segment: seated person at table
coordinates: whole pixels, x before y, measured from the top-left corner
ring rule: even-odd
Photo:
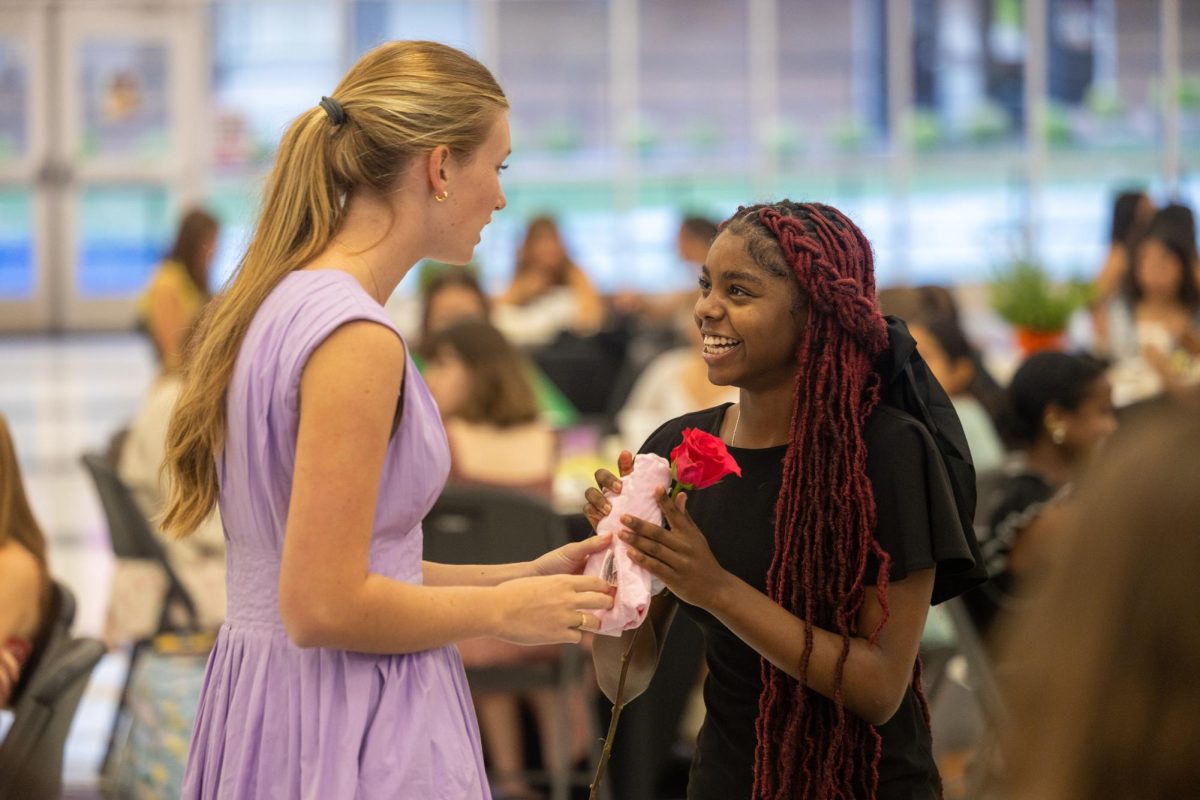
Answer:
[[[418,368],[424,372],[425,343],[432,335],[459,321],[472,319],[488,322],[490,318],[490,305],[472,269],[449,265],[437,265],[436,273],[422,288],[420,345],[413,356]],[[578,417],[578,411],[546,375],[533,362],[523,361],[522,365],[534,390],[539,408],[548,422],[556,428],[571,426]]]
[[[985,408],[971,390],[975,377],[974,351],[955,319],[947,315],[938,315],[911,322],[909,329],[918,346],[919,353],[925,360],[933,374],[951,399],[966,436],[975,468],[977,473],[998,468],[1004,459],[1004,448],[990,416]]]
[[[509,286],[497,299],[494,322],[514,344],[524,347],[548,344],[560,333],[567,331],[586,335],[599,330],[604,321],[604,308],[602,299],[582,268],[571,258],[554,219],[547,216],[534,218],[529,224],[525,238],[517,254],[514,276]]]
[[[424,376],[441,412],[451,453],[450,482],[482,484],[525,491],[550,502],[556,459],[556,438],[553,429],[541,418],[522,356],[497,329],[480,320],[463,320],[430,335],[426,342]],[[520,729],[520,700],[528,701],[537,719],[544,761],[554,765],[560,747],[567,746],[572,763],[586,756],[590,745],[582,687],[573,687],[571,741],[561,743],[554,736],[559,693],[546,688],[521,694],[473,692],[487,758],[504,796],[528,796],[529,789],[520,774],[525,764]],[[491,639],[473,639],[458,643],[467,668],[506,665],[558,658],[558,646],[527,647]]]
[[[5,418],[0,414],[0,709],[8,707],[20,684],[24,667],[31,657],[48,618],[52,583],[47,567],[45,539],[31,511],[23,486],[13,441]]]
[[[157,269],[138,305],[139,321],[149,334],[164,371],[177,370],[182,361],[185,342],[209,296],[209,269],[219,230],[218,221],[205,211],[191,210],[182,218],[173,248]]]
[[[1107,303],[1119,293],[1128,273],[1132,255],[1138,242],[1147,231],[1155,215],[1155,206],[1144,190],[1127,190],[1119,193],[1114,200],[1110,228],[1109,249],[1094,286],[1097,304]]]
[[[161,469],[166,453],[167,430],[175,404],[183,388],[183,377],[178,371],[160,375],[148,391],[122,443],[118,463],[118,473],[151,526],[157,530],[156,522],[165,510],[168,496],[165,474]],[[168,560],[195,604],[200,627],[218,629],[224,621],[226,608],[225,540],[219,510],[215,510],[193,534],[181,540],[159,535]],[[154,632],[162,609],[153,601],[160,597],[165,576],[159,566],[119,560],[114,575],[106,636],[110,642],[139,639]]]
[[[1155,224],[1135,250],[1132,270],[1127,273],[1123,295],[1096,315],[1097,338],[1102,350],[1127,367],[1131,363],[1143,363],[1152,369],[1165,389],[1177,388],[1181,377],[1176,359],[1200,352],[1200,329],[1198,325],[1200,306],[1200,288],[1195,273],[1196,253],[1194,242],[1167,224]]]
[[[718,232],[716,223],[703,216],[690,215],[683,218],[676,236],[676,256],[685,273],[682,290],[655,294],[640,294],[629,291],[618,292],[613,298],[614,307],[619,312],[636,316],[644,323],[657,324],[691,325],[691,310],[697,294],[696,284],[709,249]]]
[[[1009,606],[1023,581],[1046,565],[1049,540],[1069,494],[1069,488],[1116,425],[1111,387],[1101,363],[1090,357],[1047,351],[1034,354],[1018,368],[1009,387],[1010,437],[1022,450],[993,497],[978,498],[992,508],[985,531],[981,531],[980,548],[987,566],[988,582],[964,594],[964,600],[981,635],[989,633],[997,616]]]

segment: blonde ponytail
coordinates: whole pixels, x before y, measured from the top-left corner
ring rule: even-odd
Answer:
[[[284,134],[266,188],[256,232],[230,284],[209,305],[198,324],[185,369],[185,384],[169,426],[166,461],[170,494],[161,529],[180,537],[193,532],[215,506],[219,490],[215,460],[224,442],[227,392],[238,352],[258,308],[287,274],[307,263],[328,246],[342,222],[344,196],[358,187],[386,193],[412,158],[444,144],[459,157],[469,157],[485,139],[498,113],[509,106],[502,91],[487,68],[458,50],[432,42],[389,42],[369,52],[348,72],[332,95],[345,110],[346,122],[335,126],[324,109],[316,106],[300,115]]]

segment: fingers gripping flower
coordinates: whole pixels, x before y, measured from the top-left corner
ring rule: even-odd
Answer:
[[[624,479],[621,494],[605,493],[613,509],[596,525],[597,534],[616,533],[622,528],[620,517],[629,515],[661,525],[664,518],[655,498],[655,490],[671,481],[670,495],[674,497],[681,490],[690,491],[709,487],[731,473],[740,476],[741,471],[721,439],[698,429],[684,429],[682,443],[672,451],[670,463],[655,454],[641,454],[635,458],[633,471]],[[615,536],[609,548],[591,555],[584,574],[600,576],[617,588],[613,609],[598,612],[599,634],[616,636],[643,623],[651,596],[662,591],[663,585],[644,568],[631,560],[627,545]]]

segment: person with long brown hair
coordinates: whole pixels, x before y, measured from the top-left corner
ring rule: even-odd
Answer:
[[[688,784],[689,799],[935,798],[941,793],[917,655],[929,604],[954,596],[982,579],[973,535],[964,528],[942,454],[922,421],[882,400],[884,387],[909,364],[930,379],[901,323],[889,324],[877,309],[870,244],[854,223],[829,205],[785,202],[739,209],[724,225],[705,260],[694,314],[712,383],[739,387],[739,401],[669,420],[641,448],[667,457],[688,427],[721,436],[743,473],[702,491],[659,499],[669,530],[631,517],[622,520],[634,560],[663,580],[669,592],[653,598],[648,624],[616,638],[597,637],[594,652],[601,688],[613,697],[622,655],[632,646],[626,692],[633,698],[646,687],[676,608],[682,608],[703,629],[709,673],[704,690],[706,712]],[[588,489],[586,513],[595,521],[608,509],[598,489]],[[620,480],[601,470],[597,483],[618,492]],[[618,461],[623,476],[632,464],[627,452]]]
[[[227,541],[228,611],[212,651],[198,708],[182,795],[186,798],[487,798],[489,794],[470,696],[455,642],[484,635],[529,644],[575,642],[598,622],[591,610],[612,606],[604,582],[575,574],[600,543],[570,544],[527,563],[479,566],[442,565],[423,561],[421,521],[434,504],[449,472],[449,454],[436,406],[382,304],[421,258],[466,264],[492,214],[506,206],[499,178],[510,149],[506,97],[487,68],[458,50],[431,42],[387,42],[361,57],[333,92],[295,119],[280,143],[257,228],[236,275],[205,313],[168,434],[169,501],[162,528],[187,536],[219,501]]]
[[[25,493],[13,440],[5,417],[0,414],[0,708],[6,708],[20,683],[23,667],[33,654],[35,644],[47,618],[51,594],[51,580],[47,566],[45,539],[34,517]]]
[[[1025,800],[1167,800],[1195,796],[1200,777],[1200,627],[1191,616],[1200,557],[1200,485],[1200,415],[1194,403],[1145,415],[1117,433],[1104,457],[1080,483],[1069,513],[1061,519],[1051,568],[1028,588],[1028,603],[1002,629],[1005,696],[1010,712],[1003,731],[1004,758],[999,766],[1005,796]]]
[[[157,268],[145,292],[138,302],[138,315],[141,324],[149,335],[161,365],[166,372],[177,371],[181,365],[184,348],[209,296],[209,271],[219,231],[219,221],[205,210],[191,209],[181,219],[174,244],[164,260]]]
[[[548,344],[561,332],[568,331],[584,334],[593,333],[600,328],[604,320],[603,300],[581,266],[572,259],[554,217],[538,216],[530,221],[517,255],[513,277],[508,287],[497,299],[494,317],[495,324],[515,343],[522,346]]]

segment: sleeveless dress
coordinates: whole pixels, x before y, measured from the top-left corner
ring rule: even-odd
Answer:
[[[320,648],[302,649],[289,642],[278,612],[278,581],[295,457],[300,375],[311,353],[338,327],[353,320],[370,320],[396,330],[383,310],[349,274],[333,270],[297,271],[287,276],[260,307],[240,348],[228,394],[226,443],[217,460],[221,512],[227,539],[228,614],[209,659],[193,733],[182,796],[188,798],[430,799],[490,798],[471,697],[458,651],[452,646],[402,655],[375,655]],[[422,520],[442,490],[449,471],[449,452],[437,407],[409,357],[406,362],[399,423],[387,446],[370,547],[369,571],[412,584],[422,583]]]

